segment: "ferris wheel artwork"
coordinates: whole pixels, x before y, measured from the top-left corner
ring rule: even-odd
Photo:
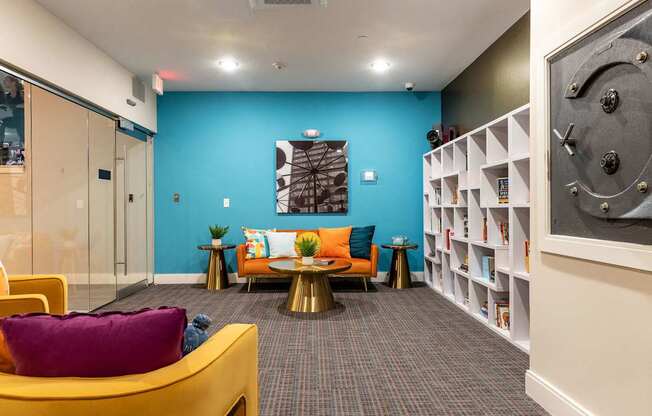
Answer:
[[[292,141],[276,141],[276,212],[280,214],[311,214],[348,213],[348,143],[344,140],[302,140]]]

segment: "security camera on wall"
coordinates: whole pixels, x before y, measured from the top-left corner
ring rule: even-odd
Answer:
[[[416,84],[412,82],[406,82],[404,86],[406,91],[413,91],[415,87]]]

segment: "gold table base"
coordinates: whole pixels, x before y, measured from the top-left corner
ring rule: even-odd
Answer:
[[[223,250],[212,250],[210,256],[209,265],[207,275],[207,289],[213,291],[222,290],[228,288],[229,284],[226,265]]]
[[[397,289],[412,288],[412,284],[408,261],[406,253],[406,250],[400,249],[395,249],[393,251],[389,277],[388,281],[388,285]]]
[[[287,302],[287,310],[294,312],[323,312],[335,308],[335,303],[328,276],[324,274],[295,274],[289,292]]]

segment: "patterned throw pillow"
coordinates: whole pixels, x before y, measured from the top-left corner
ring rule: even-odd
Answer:
[[[248,259],[265,258],[269,257],[269,245],[265,233],[272,230],[249,229],[245,227],[242,227],[245,239],[246,254],[245,258]]]
[[[9,295],[9,290],[8,275],[1,261],[0,262],[0,295]]]

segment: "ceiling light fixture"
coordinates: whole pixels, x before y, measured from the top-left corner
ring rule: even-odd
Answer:
[[[378,73],[383,73],[390,69],[391,64],[386,60],[382,59],[378,59],[374,61],[370,65],[372,69],[373,70]]]
[[[240,65],[239,62],[232,58],[225,58],[218,61],[217,64],[219,68],[226,72],[232,72],[238,69]]]

